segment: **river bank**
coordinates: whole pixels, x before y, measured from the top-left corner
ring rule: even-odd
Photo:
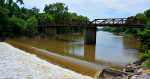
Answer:
[[[0,60],[1,61],[0,64],[0,79],[92,79],[91,77],[85,76],[72,71],[67,69],[65,69],[56,65],[46,62],[46,61],[39,58],[34,55],[27,53],[12,46],[6,43],[2,42],[0,42]]]

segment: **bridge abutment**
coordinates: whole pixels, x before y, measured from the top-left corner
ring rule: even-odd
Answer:
[[[87,27],[85,31],[85,44],[91,44],[95,45],[96,43],[96,27]]]

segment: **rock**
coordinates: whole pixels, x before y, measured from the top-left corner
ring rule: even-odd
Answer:
[[[110,69],[104,69],[101,74],[100,73],[99,79],[150,79],[150,68],[145,68],[141,67],[142,61],[137,61],[131,64],[126,65],[124,69],[122,71],[118,71]]]
[[[150,74],[150,68],[143,68],[143,73],[148,74]]]
[[[135,75],[130,78],[131,79],[150,79],[150,75],[146,74],[142,74],[144,75]]]
[[[124,69],[122,70],[124,71],[120,71],[109,69],[104,69],[99,76],[99,78],[97,79],[150,79],[150,68],[144,68],[140,66],[141,62],[139,62],[141,61],[130,64],[126,65]]]
[[[133,64],[137,65],[137,66],[142,64],[142,60],[140,60],[133,63]]]
[[[135,69],[135,71],[131,77],[131,78],[128,79],[150,79],[150,74],[149,74],[144,71],[149,71],[149,69],[145,68],[147,69],[143,68],[139,68]]]
[[[100,78],[105,79],[128,79],[128,75],[127,77],[128,74],[124,72],[110,69],[104,69],[100,75],[99,74],[99,79],[102,79]]]
[[[125,72],[129,72],[134,73],[135,71],[135,67],[131,64],[130,64],[126,66],[124,70]]]
[[[141,75],[143,73],[143,69],[141,68],[135,71],[136,76],[137,75]]]

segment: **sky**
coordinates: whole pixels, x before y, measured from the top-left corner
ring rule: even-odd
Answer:
[[[65,3],[67,7],[68,6],[69,7],[69,11],[72,12],[76,12],[77,14],[86,16],[90,18],[90,19],[105,18],[120,18],[124,17],[125,18],[129,16],[133,16],[138,13],[140,12],[144,12],[144,10],[149,9],[150,9],[150,0],[24,0],[24,4],[25,3],[23,6],[27,8],[37,7],[38,8],[42,11],[45,5],[47,4],[59,2]]]

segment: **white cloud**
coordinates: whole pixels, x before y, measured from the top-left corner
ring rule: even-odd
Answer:
[[[119,17],[135,15],[137,13],[145,10],[146,9],[150,8],[150,0],[24,0],[25,4],[24,6],[30,8],[36,6],[38,8],[43,9],[45,5],[46,4],[58,2],[62,2],[69,6],[70,10],[71,11],[76,12],[83,15],[89,16],[90,18],[105,17]]]

